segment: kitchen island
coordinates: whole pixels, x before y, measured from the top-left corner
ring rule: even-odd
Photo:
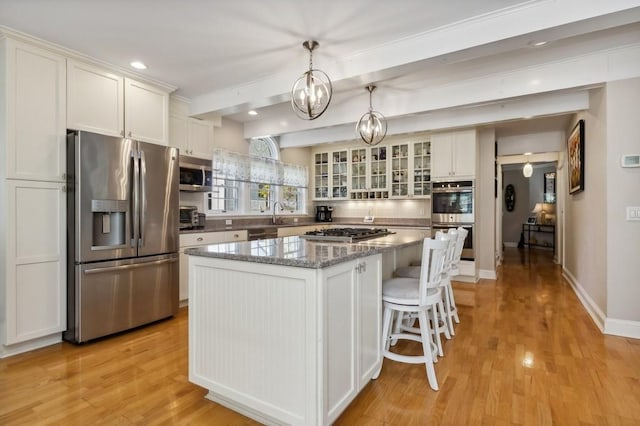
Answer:
[[[208,398],[265,424],[330,425],[366,385],[381,363],[381,284],[383,276],[420,254],[422,236],[389,235],[384,237],[353,243],[337,243],[310,241],[296,236],[254,241],[226,243],[185,250],[189,260],[189,381],[209,389]]]

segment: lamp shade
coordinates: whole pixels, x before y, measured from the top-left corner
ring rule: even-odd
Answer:
[[[539,213],[543,211],[544,210],[543,205],[542,203],[536,203],[533,210],[530,212],[535,213]]]

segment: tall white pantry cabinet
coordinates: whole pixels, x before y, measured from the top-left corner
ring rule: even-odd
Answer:
[[[55,340],[60,340],[60,334],[66,327],[66,195],[65,191],[66,133],[66,58],[44,48],[4,37],[0,42],[0,197],[0,294],[0,356],[16,351],[16,346],[9,350],[6,346],[26,344],[17,351],[43,345],[32,340],[53,335]]]
[[[93,64],[91,60],[71,51],[6,30],[1,30],[0,38],[0,358],[58,342],[67,325],[66,288],[67,265],[66,242],[66,129],[85,130],[108,135],[132,137],[144,141],[164,145],[169,143],[169,93],[176,88],[157,82],[142,82]]]

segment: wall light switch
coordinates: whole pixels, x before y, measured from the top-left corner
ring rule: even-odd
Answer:
[[[298,222],[298,218],[296,216],[293,220],[294,223],[297,223]]]
[[[225,221],[225,225],[232,225],[232,220],[230,219],[226,219]]]
[[[628,206],[627,209],[627,213],[626,217],[627,221],[640,221],[640,207],[632,207]]]

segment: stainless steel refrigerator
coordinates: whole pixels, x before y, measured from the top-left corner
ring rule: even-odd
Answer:
[[[70,132],[67,138],[68,206],[68,304],[67,329],[63,336],[65,340],[79,343],[129,329],[174,315],[178,308],[179,272],[179,162],[177,149],[116,137],[105,136],[87,132]]]

